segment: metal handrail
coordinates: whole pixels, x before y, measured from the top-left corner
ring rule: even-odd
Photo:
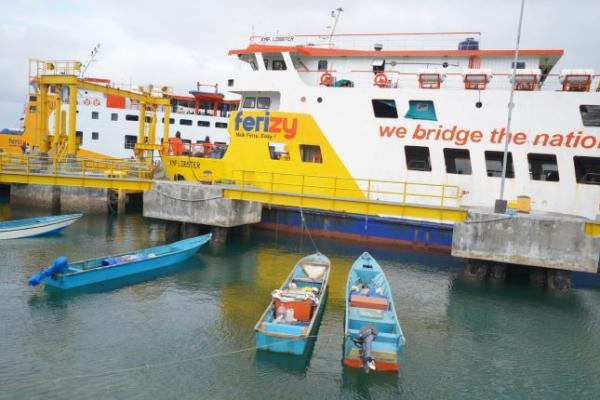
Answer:
[[[297,192],[300,196],[320,194],[325,194],[334,198],[341,198],[348,197],[365,198],[369,201],[374,200],[383,200],[378,197],[394,198],[394,202],[405,204],[412,198],[439,199],[439,206],[443,208],[447,200],[454,201],[459,201],[461,196],[460,188],[455,185],[373,179],[363,178],[344,178],[329,176],[320,176],[283,173],[277,173],[270,171],[233,170],[232,175],[234,182],[238,182],[242,189],[246,187],[260,188],[275,193],[282,191]],[[377,188],[386,185],[400,185],[402,190],[393,190],[389,188]],[[437,193],[420,193],[417,188],[433,189]],[[367,186],[361,188],[361,184]]]
[[[150,178],[153,169],[146,162],[131,160],[96,159],[88,158],[70,158],[60,159],[59,157],[36,155],[19,155],[7,153],[0,153],[0,171],[4,172],[34,174],[43,174],[55,176],[81,176],[100,175],[118,178]]]

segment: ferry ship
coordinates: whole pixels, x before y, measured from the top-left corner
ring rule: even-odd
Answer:
[[[139,102],[122,96],[79,89],[77,93],[77,115],[76,119],[78,150],[77,157],[127,159],[134,157],[134,151],[138,138]],[[202,85],[198,82],[195,88],[186,95],[172,95],[169,88],[151,88],[126,87],[113,83],[110,79],[86,77],[85,81],[113,88],[126,89],[135,92],[141,92],[149,89],[161,96],[167,96],[172,100],[169,121],[172,133],[179,131],[182,141],[188,145],[205,142],[207,138],[213,143],[222,143],[226,147],[229,136],[227,129],[229,113],[238,108],[239,100],[230,100],[218,91],[218,85]],[[38,115],[40,108],[39,84],[35,73],[30,73],[29,84],[29,96],[21,122],[21,129],[5,129],[0,131],[0,150],[9,153],[21,153],[26,149],[34,153],[39,150],[41,138],[36,130],[39,120]],[[68,112],[68,91],[66,87],[59,94],[50,86],[50,99],[60,95],[62,111]],[[156,113],[156,129],[162,131],[164,120],[163,112],[160,108]],[[49,117],[50,134],[54,135],[54,110]],[[48,63],[33,59],[30,63],[30,72],[37,63]],[[147,123],[150,117],[146,115]]]
[[[242,96],[240,109],[229,117],[230,146],[221,158],[190,157],[171,152],[162,156],[170,179],[195,181],[210,172],[214,181],[246,183],[269,191],[278,186],[282,191],[408,203],[434,207],[491,208],[500,195],[504,142],[508,135],[505,199],[529,196],[533,210],[572,215],[596,221],[600,213],[600,79],[591,69],[565,69],[557,73],[553,69],[565,52],[561,49],[520,49],[516,63],[514,49],[480,49],[480,34],[462,32],[437,34],[340,34],[332,35],[252,36],[247,47],[228,51],[244,68],[229,80],[227,89]],[[382,236],[414,242],[426,231],[426,244],[448,248],[451,242],[451,221],[436,220],[424,211],[423,216],[412,218],[407,229],[386,229],[386,215],[370,220],[370,229],[361,215],[344,216],[334,229],[327,219],[313,220],[315,230],[331,231],[332,235]],[[263,212],[263,225],[300,225],[296,209]],[[505,132],[511,86],[515,90],[511,133]],[[321,216],[340,217],[320,210]],[[437,239],[440,228],[447,232]],[[429,232],[430,223],[437,225]]]

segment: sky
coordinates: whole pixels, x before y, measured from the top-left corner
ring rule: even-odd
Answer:
[[[27,95],[28,58],[87,61],[94,46],[101,44],[95,61],[89,67],[87,75],[108,78],[117,82],[173,87],[177,94],[186,94],[199,81],[203,83],[218,83],[220,88],[225,88],[226,80],[236,71],[236,59],[227,55],[228,49],[245,48],[252,33],[269,35],[282,34],[326,33],[332,22],[330,12],[338,7],[344,8],[335,33],[415,32],[436,31],[477,31],[482,33],[481,49],[514,48],[521,0],[381,0],[260,1],[223,1],[179,0],[175,2],[148,0],[21,0],[17,1],[1,0],[2,10],[0,17],[0,129],[17,127]],[[526,0],[520,48],[563,48],[566,52],[557,68],[591,68],[600,73],[600,52],[598,48],[600,0]]]

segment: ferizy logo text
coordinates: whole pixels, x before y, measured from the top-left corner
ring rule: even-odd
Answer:
[[[296,136],[298,122],[297,118],[277,117],[270,116],[270,112],[266,112],[264,116],[243,116],[243,112],[238,112],[235,118],[235,131],[239,131],[241,126],[242,129],[247,132],[266,132],[274,134],[283,133],[286,139],[291,139]]]

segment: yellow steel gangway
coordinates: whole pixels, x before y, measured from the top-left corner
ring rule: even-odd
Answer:
[[[39,152],[44,155],[50,153],[58,162],[66,157],[76,157],[78,149],[78,143],[76,135],[77,94],[80,89],[102,93],[106,95],[113,95],[138,101],[139,105],[138,132],[138,139],[134,154],[140,159],[152,159],[153,150],[158,150],[162,147],[156,144],[156,110],[161,107],[167,121],[170,115],[170,89],[166,87],[156,88],[152,85],[135,89],[126,90],[79,76],[82,65],[79,61],[59,60],[46,61],[42,60],[30,60],[29,69],[29,77],[30,85],[34,87],[34,93],[30,93],[30,112],[35,119],[32,124],[33,136],[39,144]],[[50,114],[54,109],[54,134],[50,135],[48,123]],[[163,124],[163,143],[167,144],[169,133],[169,124]],[[69,104],[66,112],[62,110],[63,100]]]
[[[37,155],[18,155],[7,153],[0,153],[0,183],[7,184],[21,184],[50,185],[91,188],[102,188],[131,191],[142,191],[149,190],[152,186],[152,171],[147,162],[134,160],[94,159],[68,157],[63,159],[51,156]]]

